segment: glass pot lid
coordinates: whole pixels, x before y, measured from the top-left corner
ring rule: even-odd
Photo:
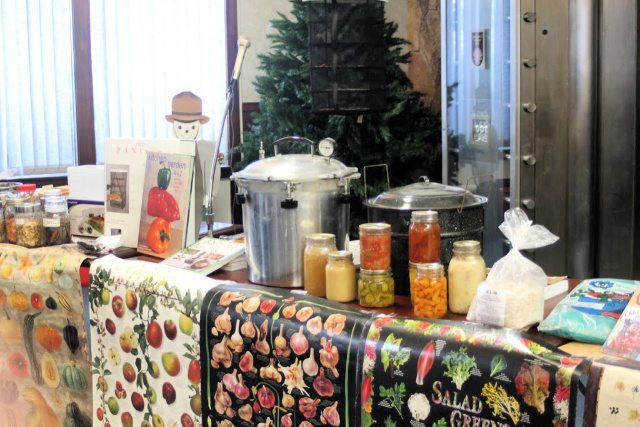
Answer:
[[[326,179],[338,179],[357,174],[354,178],[359,177],[356,167],[347,167],[338,160],[326,158],[309,154],[289,154],[287,155],[279,155],[256,161],[250,164],[241,171],[234,173],[232,178],[237,180],[240,179],[258,181],[310,181]]]
[[[363,205],[370,207],[401,210],[448,209],[456,209],[478,205],[486,202],[486,198],[475,195],[469,191],[459,187],[443,185],[425,180],[425,181],[391,189],[365,201]]]

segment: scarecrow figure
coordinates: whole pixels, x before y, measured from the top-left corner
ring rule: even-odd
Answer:
[[[166,116],[166,120],[173,123],[173,133],[176,138],[186,140],[196,140],[200,137],[201,129],[201,125],[208,123],[210,119],[206,116],[202,115],[202,100],[193,93],[187,91],[175,95],[172,100],[172,114]]]

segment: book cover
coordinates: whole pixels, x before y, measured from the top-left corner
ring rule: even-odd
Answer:
[[[138,241],[137,247],[139,252],[159,257],[164,258],[176,253],[186,246],[187,234],[187,225],[189,221],[191,194],[194,175],[194,156],[185,154],[172,154],[149,151],[147,155],[143,185]]]
[[[602,348],[602,352],[616,356],[634,360],[640,361],[640,287],[638,287],[632,295],[620,317],[611,331]]]
[[[139,228],[141,217],[146,158],[148,152],[170,153],[190,155],[199,157],[200,146],[206,145],[208,141],[190,141],[171,139],[151,139],[107,138],[105,142],[105,164],[104,168],[106,189],[104,200],[105,207],[104,230],[104,235],[123,235],[122,246],[136,248],[138,244]],[[195,242],[198,238],[199,227],[202,220],[201,202],[204,196],[203,189],[202,159],[196,163],[196,171],[191,190],[192,194],[189,219],[193,219],[187,225],[187,245]]]
[[[245,248],[244,242],[238,242],[209,237],[205,237],[193,244],[161,262],[164,264],[193,271],[202,274],[207,275],[230,263],[244,254]]]

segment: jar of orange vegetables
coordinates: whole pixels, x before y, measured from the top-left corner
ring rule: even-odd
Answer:
[[[389,268],[391,264],[391,225],[386,223],[367,223],[359,225],[360,250],[360,264],[362,269],[369,270],[385,270]]]
[[[442,264],[438,263],[417,264],[417,275],[413,285],[414,289],[414,314],[419,317],[438,318],[444,318],[447,312],[447,281],[444,275],[444,269]]]
[[[409,258],[409,262],[420,263],[429,263],[440,262],[441,231],[438,216],[438,212],[433,210],[428,210],[424,211],[413,211],[408,232]]]

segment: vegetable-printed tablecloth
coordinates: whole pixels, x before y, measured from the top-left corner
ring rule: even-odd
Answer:
[[[0,315],[0,427],[28,427],[91,426],[91,387],[90,366],[79,269],[86,257],[76,252],[52,247],[33,249],[7,244],[0,244],[0,304],[2,308]]]
[[[358,351],[361,346],[363,328],[371,315],[347,306],[286,289],[237,284],[217,287],[205,296],[201,319],[203,379],[203,415],[210,425],[225,427],[238,426],[296,426],[307,427],[323,425],[340,426],[355,426],[358,414],[355,398],[358,394],[356,377],[359,366]]]
[[[519,332],[466,323],[459,323],[440,320],[381,317],[375,320],[368,330],[363,360],[360,403],[362,426],[417,426],[440,427],[479,426],[484,427],[525,425],[536,426],[581,426],[584,403],[584,388],[587,378],[585,373],[591,362],[587,359],[571,356]]]
[[[200,313],[204,293],[222,282],[168,266],[139,261],[123,261],[111,255],[92,262],[90,278],[92,369],[94,388],[93,425],[154,426],[201,426],[200,361]]]

